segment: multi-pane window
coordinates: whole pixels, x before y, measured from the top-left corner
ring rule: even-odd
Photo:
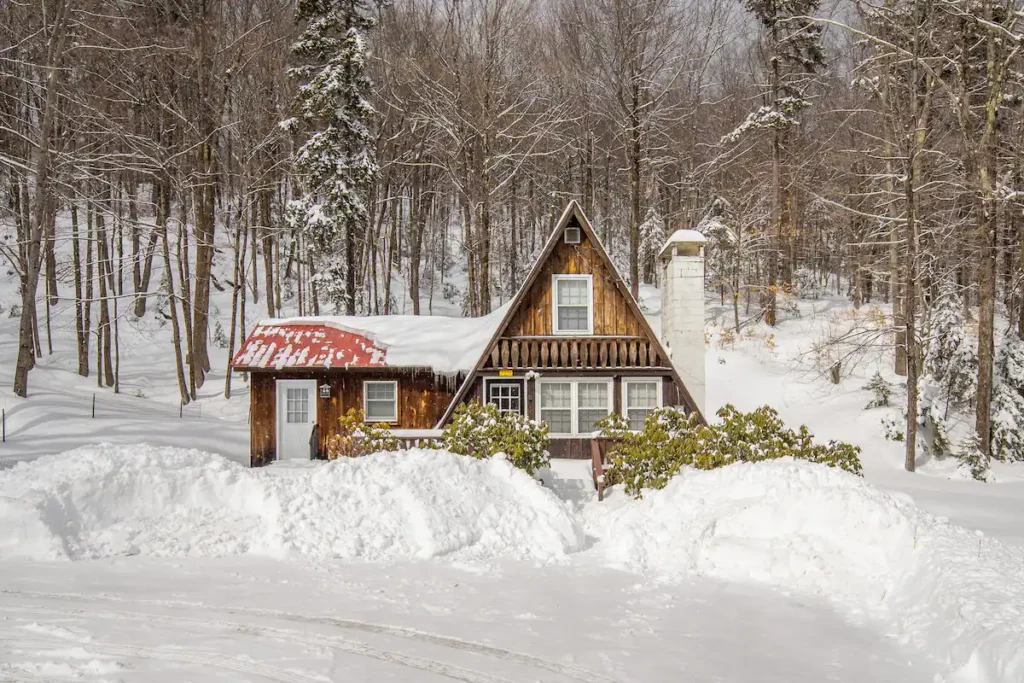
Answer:
[[[488,385],[488,401],[497,406],[500,412],[509,412],[522,413],[522,384],[519,382],[490,382]]]
[[[556,435],[588,435],[593,432],[595,423],[608,415],[611,411],[611,382],[603,380],[576,380],[572,381],[540,381],[539,386],[539,418],[549,425],[550,433]]]
[[[624,404],[625,412],[631,430],[642,430],[647,415],[660,406],[660,380],[637,380],[624,380]]]
[[[364,385],[364,409],[366,422],[397,422],[397,382],[391,381],[366,381]]]
[[[606,417],[609,413],[610,395],[608,382],[581,382],[577,385],[577,433],[584,434],[594,431],[596,422]]]
[[[555,334],[590,334],[592,330],[592,275],[554,275],[553,280],[554,297],[553,326]]]
[[[548,424],[551,434],[567,434],[572,433],[572,394],[573,384],[569,382],[545,382],[540,384],[540,419]]]
[[[286,387],[286,422],[292,424],[304,424],[309,422],[309,389],[306,387]]]

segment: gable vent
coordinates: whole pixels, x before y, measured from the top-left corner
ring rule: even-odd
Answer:
[[[567,227],[564,232],[564,241],[568,244],[579,244],[581,240],[581,231],[580,227]]]

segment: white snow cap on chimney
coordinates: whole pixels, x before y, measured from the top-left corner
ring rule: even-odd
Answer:
[[[707,238],[696,230],[678,230],[670,236],[661,250],[660,255],[663,268],[661,287],[662,305],[662,339],[669,352],[673,364],[701,412],[705,412],[705,352],[704,329],[704,246]]]

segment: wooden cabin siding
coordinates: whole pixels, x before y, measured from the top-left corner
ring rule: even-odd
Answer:
[[[585,231],[581,231],[581,242],[577,244],[567,244],[560,238],[547,261],[542,265],[540,273],[511,319],[502,337],[533,336],[552,336],[552,276],[556,274],[593,274],[594,316],[594,335],[636,337],[643,335],[642,328],[629,309],[627,302],[615,285],[616,274],[603,261]]]
[[[301,379],[314,379],[318,386],[327,383],[331,385],[331,397],[321,399],[317,391],[317,422],[320,436],[318,450],[323,453],[327,440],[337,431],[338,419],[352,408],[363,409],[363,381],[398,381],[398,422],[390,426],[397,429],[432,429],[440,419],[453,398],[457,385],[427,373],[379,370],[369,371],[324,370],[320,371],[255,371],[251,373],[250,423],[251,456],[254,467],[276,459],[276,380]]]

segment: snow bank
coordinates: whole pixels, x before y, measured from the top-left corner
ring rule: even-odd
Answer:
[[[948,663],[961,679],[984,683],[1024,679],[1024,549],[990,540],[919,510],[907,497],[891,495],[841,470],[788,460],[736,465],[709,472],[688,471],[676,477],[664,490],[648,493],[642,501],[618,499],[588,508],[590,531],[602,539],[598,549],[616,566],[669,578],[697,574],[727,579],[766,582],[783,588],[822,595],[854,616],[868,615],[888,620],[899,634]]]
[[[0,471],[0,558],[83,559],[135,554],[162,556],[219,556],[252,553],[378,560],[448,556],[460,559],[508,558],[555,559],[583,546],[581,522],[555,496],[501,458],[481,461],[444,452],[419,450],[342,460],[311,467],[275,467],[251,470],[204,452],[167,447],[103,445],[83,448]]]

